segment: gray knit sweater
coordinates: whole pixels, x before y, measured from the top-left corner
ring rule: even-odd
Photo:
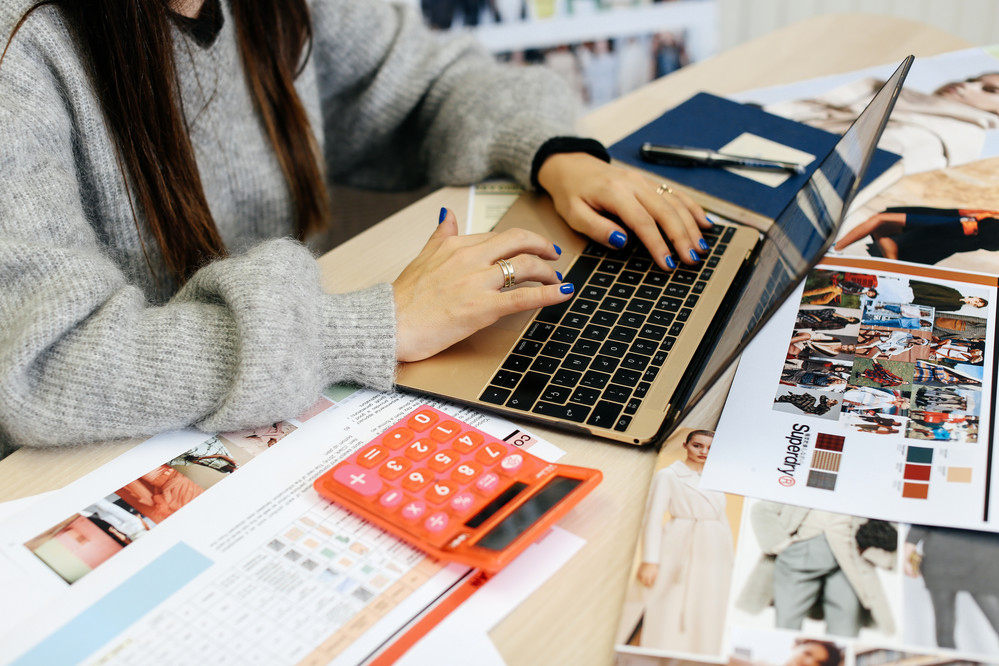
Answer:
[[[381,389],[392,388],[395,365],[395,324],[391,285],[336,296],[321,292],[317,265],[307,249],[289,238],[293,223],[287,187],[246,91],[227,6],[222,31],[208,48],[175,31],[176,55],[186,115],[209,205],[231,256],[200,269],[182,288],[156,281],[149,269],[110,138],[78,52],[56,8],[37,10],[14,38],[0,69],[0,456],[16,447],[73,444],[150,434],[192,424],[209,431],[240,429],[303,413],[326,384],[346,380]],[[426,31],[417,12],[373,0],[313,0],[314,42],[310,60],[296,84],[324,152],[329,180],[374,188],[410,187],[420,182],[464,184],[503,172],[527,184],[532,157],[546,139],[573,131],[574,108],[569,91],[546,71],[498,67],[467,38],[442,40]],[[7,0],[0,7],[0,37],[5,41],[30,0]],[[145,249],[159,276],[164,274],[154,240],[144,234]]]

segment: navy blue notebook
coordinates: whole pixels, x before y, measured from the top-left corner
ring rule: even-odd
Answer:
[[[756,106],[740,103],[707,93],[699,93],[608,148],[613,159],[631,164],[702,195],[701,202],[720,213],[755,226],[765,226],[777,216],[839,139],[838,135],[769,113]],[[771,187],[721,168],[698,166],[690,167],[654,164],[642,160],[638,151],[644,142],[678,145],[718,150],[743,133],[750,133],[817,156],[802,174],[793,174],[778,187]],[[861,185],[861,193],[877,180],[879,186],[868,193],[873,195],[902,176],[901,157],[896,154],[878,148]]]

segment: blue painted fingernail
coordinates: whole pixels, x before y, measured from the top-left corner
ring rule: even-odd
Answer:
[[[623,233],[619,231],[615,231],[610,234],[609,239],[609,244],[618,249],[623,248],[627,242],[627,236]]]
[[[439,224],[443,223],[447,215],[447,211],[446,207],[442,207],[440,211],[439,218]]]
[[[703,238],[699,240],[699,245],[704,252],[709,252],[710,250],[710,245],[706,242],[707,241]]]
[[[666,266],[674,270],[677,266],[676,262],[671,255],[667,255],[665,259]]]
[[[689,253],[689,254],[691,258],[694,262],[699,262],[701,259],[697,252],[695,250],[691,249]]]
[[[561,249],[557,244],[553,244],[553,246],[558,256],[562,254],[562,250]]]
[[[574,289],[574,285],[571,283],[565,283],[560,286],[560,292],[564,294],[569,294],[573,293]]]
[[[563,275],[558,271],[556,271],[556,273],[557,277],[560,282],[563,280]]]

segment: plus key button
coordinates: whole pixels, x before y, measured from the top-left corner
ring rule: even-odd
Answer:
[[[345,486],[364,496],[372,496],[378,493],[382,487],[382,483],[376,472],[353,464],[348,464],[337,468],[334,472],[334,479]]]

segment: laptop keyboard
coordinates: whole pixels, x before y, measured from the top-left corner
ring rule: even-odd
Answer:
[[[712,250],[695,266],[682,265],[670,273],[656,267],[644,247],[636,242],[617,252],[591,241],[564,279],[576,285],[576,295],[565,303],[541,308],[480,397],[480,401],[522,411],[624,432],[641,405],[735,232],[735,227],[717,225],[702,234]]]

